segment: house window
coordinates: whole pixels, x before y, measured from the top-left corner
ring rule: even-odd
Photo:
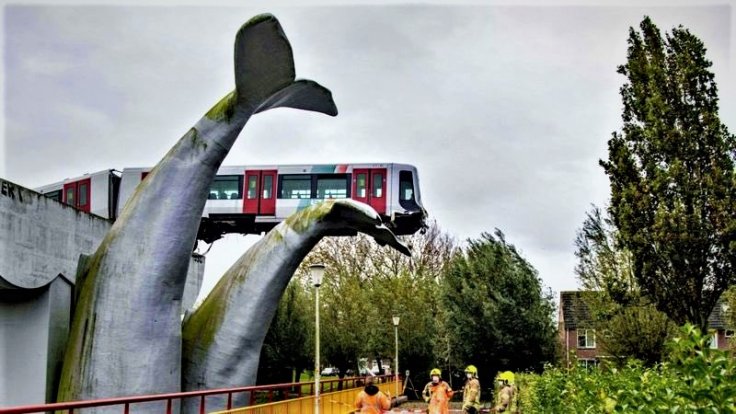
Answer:
[[[599,362],[595,359],[578,359],[578,366],[581,368],[587,369],[591,369],[597,366]]]
[[[725,330],[725,336],[726,338],[730,338],[734,337],[734,330],[730,330],[729,329]]]
[[[718,349],[718,341],[717,332],[713,332],[710,338],[709,339],[709,347],[712,349]]]
[[[578,348],[596,348],[595,337],[595,330],[591,329],[579,329],[578,332]]]

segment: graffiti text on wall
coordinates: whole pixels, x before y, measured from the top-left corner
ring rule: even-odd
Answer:
[[[16,195],[20,202],[23,202],[22,194],[19,188],[15,185],[9,182],[4,181],[0,180],[0,194],[4,196],[9,197],[16,200]]]

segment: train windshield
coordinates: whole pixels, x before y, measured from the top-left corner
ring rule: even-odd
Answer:
[[[400,171],[399,177],[400,179],[399,187],[400,195],[400,201],[414,202],[415,199],[414,194],[414,184],[413,175],[411,171]]]

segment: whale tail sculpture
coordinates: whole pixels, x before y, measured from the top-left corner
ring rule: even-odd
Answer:
[[[181,385],[181,302],[188,266],[202,214],[212,182],[219,167],[252,114],[273,108],[286,107],[315,111],[335,116],[337,111],[329,90],[310,80],[296,80],[292,49],[275,16],[264,14],[251,19],[240,28],[235,39],[234,59],[236,88],[216,104],[175,144],[137,188],[94,254],[82,266],[76,286],[78,293],[59,384],[58,401],[65,401],[140,394],[150,394],[179,391]],[[89,410],[104,413],[110,408],[101,407]]]
[[[227,97],[227,101],[218,103],[207,115],[211,118],[232,118],[235,107],[242,105],[250,109],[250,113],[259,113],[272,108],[285,107],[319,112],[333,116],[337,116],[337,109],[329,90],[311,80],[295,80],[295,68],[291,46],[277,19],[268,13],[253,18],[242,26],[236,36],[234,53],[235,79],[236,89]]]
[[[184,391],[231,387],[254,384],[262,345],[282,295],[297,268],[304,258],[323,237],[344,234],[347,230],[366,234],[374,238],[379,244],[388,246],[408,256],[412,253],[382,222],[377,212],[368,205],[349,199],[332,199],[310,206],[288,217],[248,250],[226,273],[200,306],[183,320],[182,387]],[[196,401],[183,404],[182,413],[197,413],[198,407]],[[224,403],[224,399],[211,398],[207,407],[212,410]],[[247,398],[242,394],[233,399],[234,406],[245,405]]]

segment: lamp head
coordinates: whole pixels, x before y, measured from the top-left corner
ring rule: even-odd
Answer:
[[[322,279],[324,274],[325,268],[324,264],[314,264],[309,266],[310,274],[311,274],[312,282],[315,287],[320,287],[322,283]]]

